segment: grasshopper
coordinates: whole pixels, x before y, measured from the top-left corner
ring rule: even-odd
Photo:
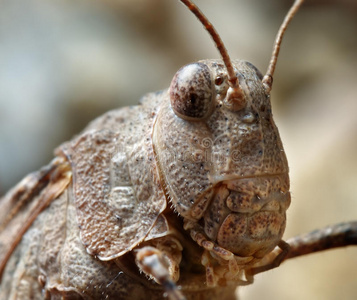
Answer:
[[[289,183],[287,162],[276,127],[272,119],[269,99],[273,76],[282,38],[288,24],[303,1],[296,1],[279,31],[268,71],[264,77],[252,64],[242,61],[231,61],[219,36],[211,24],[191,1],[181,1],[196,15],[210,33],[222,56],[222,61],[202,61],[185,66],[176,73],[169,90],[144,96],[141,106],[110,112],[94,121],[77,137],[56,149],[57,156],[49,165],[27,177],[4,197],[0,231],[2,252],[1,267],[4,271],[2,292],[5,297],[20,298],[24,297],[113,298],[126,299],[161,298],[164,292],[172,299],[232,298],[236,286],[252,283],[254,275],[277,266],[285,259],[315,251],[354,243],[355,223],[343,224],[319,231],[307,239],[296,238],[287,243],[281,239],[285,226],[285,212],[290,203]]]

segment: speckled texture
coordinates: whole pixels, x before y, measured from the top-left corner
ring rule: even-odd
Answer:
[[[103,260],[109,260],[120,256],[131,250],[139,243],[143,241],[155,223],[159,215],[166,208],[166,200],[159,184],[155,166],[151,140],[151,132],[155,110],[142,105],[139,107],[129,108],[117,113],[108,113],[96,122],[88,126],[79,137],[61,147],[58,152],[63,152],[71,163],[73,171],[74,193],[77,212],[77,218],[80,228],[81,238],[89,253],[97,256]],[[129,110],[129,114],[125,114]]]
[[[265,90],[261,82],[261,74],[252,64],[238,60],[233,62],[247,104],[243,109],[235,110],[225,104],[228,86],[226,71],[221,61],[200,61],[210,69],[212,84],[216,83],[216,90],[212,97],[214,108],[210,116],[200,121],[194,121],[177,114],[167,101],[163,102],[156,122],[154,134],[154,143],[166,192],[177,211],[187,220],[198,223],[202,215],[198,212],[201,206],[207,209],[202,228],[196,229],[206,234],[208,239],[239,256],[260,258],[271,251],[280,240],[285,229],[286,219],[285,212],[290,203],[288,164],[277,129],[272,118],[270,100],[270,96]],[[209,201],[211,206],[206,207]]]
[[[287,162],[277,129],[272,118],[270,100],[266,94],[255,70],[243,61],[235,61],[236,68],[240,70],[237,76],[241,78],[248,104],[246,108],[237,112],[232,112],[221,104],[228,86],[226,82],[217,87],[216,106],[210,118],[201,122],[189,122],[175,115],[167,101],[162,104],[155,128],[155,147],[164,173],[165,181],[170,194],[176,203],[176,209],[184,216],[190,219],[189,209],[194,206],[198,198],[215,185],[223,180],[285,173],[289,172]],[[205,61],[215,76],[225,74],[224,65],[216,61]]]
[[[53,148],[66,138],[79,131],[88,120],[108,109],[108,100],[116,107],[136,103],[140,96],[149,91],[168,86],[175,71],[185,63],[197,58],[218,56],[207,34],[185,8],[179,9],[177,1],[157,1],[157,9],[150,10],[154,0],[133,1],[95,2],[102,7],[96,12],[87,7],[68,5],[55,1],[3,1],[0,10],[4,22],[1,49],[7,63],[2,66],[2,108],[1,164],[0,187],[2,193],[19,181],[21,176],[49,162]],[[347,0],[329,1],[306,1],[287,32],[281,51],[274,80],[272,100],[274,119],[277,123],[289,161],[294,202],[288,213],[286,238],[334,223],[356,218],[357,146],[357,119],[354,115],[357,110],[357,69],[355,63],[357,59],[357,1]],[[258,277],[251,287],[239,288],[243,299],[262,299],[268,295],[276,299],[286,299],[293,295],[298,299],[354,299],[357,292],[356,276],[357,247],[349,247],[342,250],[322,253],[288,261],[278,269]],[[231,57],[249,58],[264,71],[278,25],[288,8],[285,0],[278,0],[273,7],[270,1],[228,1],[203,1],[200,8],[207,13],[228,46]],[[112,25],[111,34],[103,34],[103,26],[88,33],[88,23],[97,25],[98,15]],[[21,43],[19,32],[32,37],[28,43]],[[21,83],[27,88],[14,89],[10,87]],[[66,87],[61,84],[63,78],[67,83]],[[81,2],[91,6],[91,1]],[[88,42],[96,47],[88,48]],[[16,76],[11,76],[16,68]],[[46,13],[48,7],[51,13]]]
[[[241,283],[242,271],[257,262],[277,245],[285,228],[285,212],[290,203],[288,168],[286,158],[271,113],[269,98],[261,83],[261,76],[254,67],[243,61],[234,62],[247,105],[243,110],[230,110],[224,103],[228,87],[224,66],[221,61],[202,61],[205,76],[215,88],[211,95],[209,113],[197,118],[177,116],[171,106],[169,90],[146,95],[138,106],[111,111],[90,123],[77,137],[57,148],[56,154],[67,159],[72,165],[73,181],[66,191],[41,214],[25,236],[8,263],[4,274],[3,285],[9,283],[14,275],[25,280],[15,280],[10,288],[3,290],[5,297],[22,290],[20,300],[37,292],[35,298],[64,297],[71,299],[161,299],[164,291],[161,287],[140,273],[140,262],[135,263],[135,250],[146,246],[157,247],[166,241],[175,246],[177,252],[171,259],[179,264],[180,272],[174,276],[187,299],[234,299],[234,288]]]
[[[137,300],[151,299],[156,300],[163,299],[163,290],[159,287],[144,277],[140,278],[139,272],[135,269],[130,272],[136,274],[136,280],[129,276],[113,262],[103,262],[87,254],[79,236],[79,231],[76,221],[76,211],[73,200],[70,188],[51,204],[49,208],[38,217],[30,229],[24,236],[21,243],[13,254],[7,265],[2,281],[0,292],[0,299],[4,300],[47,299],[108,299]],[[203,299],[199,292],[186,292],[187,299],[202,299],[213,300],[217,297],[229,300],[234,298],[234,287],[211,290]],[[125,256],[125,260],[131,259]],[[142,281],[147,281],[146,285]]]
[[[175,75],[170,86],[170,98],[171,106],[177,115],[178,113],[182,118],[196,120],[208,117],[212,110],[214,103],[212,100],[214,93],[214,85],[212,81],[210,69],[207,65],[200,63],[194,63],[182,67]]]
[[[48,185],[48,179],[40,184],[40,178],[44,176],[41,171],[38,171],[28,175],[17,185],[5,195],[5,197],[1,198],[0,220],[0,261],[4,260],[5,254],[9,250],[14,239],[24,223],[29,217],[32,211],[40,202],[41,198],[38,194]],[[18,203],[24,203],[19,209],[15,208],[20,204]],[[16,214],[10,214],[11,210],[16,210]],[[30,197],[31,201],[27,201]]]

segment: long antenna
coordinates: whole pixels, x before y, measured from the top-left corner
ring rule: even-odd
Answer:
[[[227,101],[233,106],[235,111],[241,109],[247,104],[245,99],[241,88],[240,88],[238,80],[228,53],[219,35],[216,30],[207,18],[193,2],[189,0],[180,0],[198,19],[203,25],[210,35],[214,41],[218,50],[220,53],[227,70],[228,76],[228,80],[230,87],[227,92]]]
[[[281,26],[280,27],[276,37],[272,54],[270,62],[265,76],[264,76],[262,81],[268,93],[271,91],[272,87],[273,80],[273,76],[275,69],[283,37],[284,34],[290,22],[294,16],[297,12],[304,1],[305,0],[295,0],[294,4],[293,5],[288,12]]]

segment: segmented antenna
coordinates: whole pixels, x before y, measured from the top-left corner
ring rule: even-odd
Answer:
[[[304,1],[305,0],[295,0],[294,4],[293,5],[288,12],[281,26],[280,27],[276,37],[274,46],[271,59],[265,76],[264,76],[262,81],[268,93],[272,90],[273,76],[275,69],[282,41],[283,36],[290,22],[294,16],[297,12]]]
[[[189,0],[180,0],[198,19],[203,25],[210,35],[215,43],[217,48],[220,53],[227,70],[228,76],[228,80],[230,88],[227,93],[228,102],[232,103],[232,107],[234,105],[235,109],[233,110],[238,110],[244,107],[246,103],[243,93],[239,85],[238,79],[235,72],[227,50],[224,45],[219,35],[216,30],[207,18],[193,2]]]

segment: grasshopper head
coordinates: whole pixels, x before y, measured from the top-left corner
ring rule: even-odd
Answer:
[[[267,240],[268,246],[264,245],[264,252],[269,251],[276,245],[276,241],[280,239],[285,227],[285,212],[290,202],[288,171],[287,161],[277,129],[272,118],[270,96],[263,85],[261,73],[250,63],[239,60],[233,61],[234,69],[239,80],[245,105],[238,108],[230,99],[228,77],[224,63],[219,60],[206,60],[185,66],[176,73],[158,114],[154,130],[154,144],[160,170],[166,193],[177,212],[185,218],[200,223],[208,237],[232,252],[247,255],[253,254],[243,242],[250,239]],[[269,229],[268,222],[273,222]],[[270,239],[274,246],[270,246]]]

